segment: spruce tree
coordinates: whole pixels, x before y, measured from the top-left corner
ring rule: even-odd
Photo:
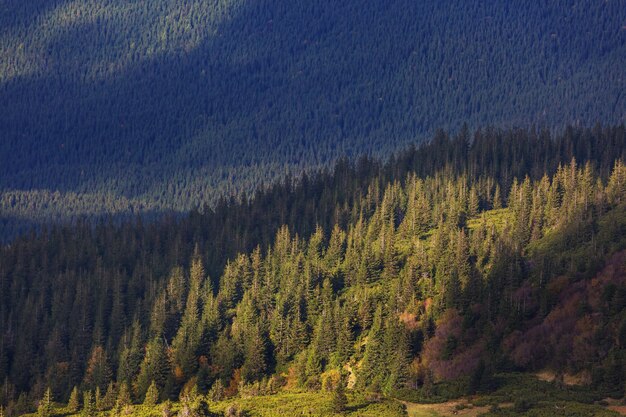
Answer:
[[[81,412],[81,417],[95,417],[97,413],[96,410],[95,401],[91,392],[92,391],[87,391],[83,393],[83,408]]]
[[[97,411],[103,411],[104,409],[103,404],[103,400],[102,395],[100,389],[100,387],[96,387],[95,394],[95,406]]]
[[[73,389],[72,389],[68,403],[68,410],[72,413],[76,413],[79,409],[80,405],[80,401],[78,388],[75,385]]]
[[[158,389],[154,381],[152,381],[146,393],[143,405],[151,407],[157,404],[158,403],[159,395]]]
[[[222,381],[218,378],[214,383],[209,392],[207,395],[211,400],[212,401],[216,402],[221,401],[224,397],[224,387]]]
[[[123,381],[120,385],[119,390],[117,397],[117,402],[122,408],[132,403],[129,387],[127,383]]]
[[[244,363],[242,369],[242,376],[245,382],[254,382],[260,380],[263,376],[267,368],[266,356],[266,345],[264,337],[257,324],[255,325],[246,343]]]
[[[102,405],[103,409],[108,410],[112,408],[115,404],[116,397],[115,386],[113,382],[114,381],[110,381],[105,394],[102,400]]]
[[[169,364],[164,349],[163,342],[161,337],[155,337],[148,343],[143,361],[142,361],[139,373],[134,384],[137,396],[143,398],[151,383],[154,381],[159,389],[165,388],[169,373]]]
[[[358,373],[358,383],[360,387],[368,387],[376,390],[380,388],[382,382],[381,378],[385,375],[385,368],[384,336],[382,307],[379,303],[374,317],[372,326],[368,334],[366,347],[361,366]]]
[[[346,392],[345,391],[346,387],[345,376],[343,372],[342,372],[339,379],[333,392],[332,401],[332,405],[334,413],[342,413],[346,410],[347,400]]]
[[[47,388],[43,397],[39,404],[37,412],[38,417],[50,417],[52,414],[52,397],[50,388]]]

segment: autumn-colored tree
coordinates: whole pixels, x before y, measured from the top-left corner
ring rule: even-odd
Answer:
[[[111,380],[112,372],[108,362],[107,355],[102,346],[97,345],[92,350],[85,374],[84,381],[85,386],[93,390],[97,388],[104,390]]]

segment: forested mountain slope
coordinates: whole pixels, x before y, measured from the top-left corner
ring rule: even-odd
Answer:
[[[380,156],[431,136],[439,126],[455,131],[466,121],[471,127],[529,125],[561,128],[567,123],[621,123],[626,113],[624,68],[626,52],[626,10],[620,0],[560,2],[544,1],[387,1],[225,0],[215,1],[149,0],[144,2],[43,0],[6,0],[0,7],[0,191],[23,192],[15,204],[32,209],[35,219],[66,218],[81,213],[187,210],[222,196],[248,191],[290,173],[326,164],[340,156],[368,153]]]
[[[224,204],[226,208],[153,223],[52,228],[38,236],[23,237],[0,249],[0,401],[11,415],[29,411],[49,386],[54,399],[66,402],[72,390],[98,392],[101,409],[111,408],[113,398],[142,403],[149,391],[160,399],[184,397],[193,390],[230,396],[289,389],[321,390],[335,387],[341,370],[349,370],[356,390],[437,398],[436,382],[451,381],[464,392],[473,392],[496,371],[552,368],[557,374],[583,374],[592,387],[610,395],[623,396],[626,361],[625,275],[626,223],[626,169],[619,158],[624,152],[625,130],[622,126],[603,130],[571,129],[554,140],[522,130],[490,135],[478,130],[470,146],[464,133],[450,141],[443,132],[426,148],[408,150],[387,164],[364,160],[358,166],[339,165],[333,174],[321,175],[293,187],[279,186],[249,202]]]

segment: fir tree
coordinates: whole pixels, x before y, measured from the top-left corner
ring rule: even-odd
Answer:
[[[47,388],[43,397],[39,404],[37,412],[38,417],[50,417],[52,414],[52,397],[50,388]]]
[[[347,402],[347,398],[345,390],[346,386],[345,377],[342,371],[333,392],[332,401],[332,408],[335,413],[342,413],[346,410]]]
[[[155,337],[147,345],[145,355],[141,365],[140,371],[135,381],[134,386],[138,398],[143,398],[151,383],[154,381],[159,389],[164,389],[170,373],[168,361],[164,351],[163,343],[161,337]]]
[[[95,405],[95,401],[91,392],[92,391],[85,391],[83,394],[83,408],[81,412],[81,417],[95,417],[97,413],[96,407]]]
[[[372,326],[368,333],[367,342],[363,360],[357,376],[358,386],[367,387],[376,390],[381,389],[382,379],[385,372],[384,332],[383,325],[383,319],[382,306],[378,305],[374,317]]]
[[[242,369],[242,378],[247,382],[252,382],[260,380],[267,369],[266,354],[266,343],[258,325],[253,326],[252,333],[246,342],[245,357],[244,363]]]
[[[73,389],[72,389],[68,403],[68,410],[72,413],[76,413],[79,409],[80,405],[80,401],[78,388],[75,385]]]
[[[102,411],[104,410],[102,394],[101,395],[100,387],[96,387],[95,394],[95,406],[97,411]]]
[[[152,381],[146,393],[143,405],[151,407],[157,404],[159,398],[159,394],[158,389],[154,381]]]
[[[211,400],[212,401],[216,402],[221,401],[224,397],[224,387],[222,381],[218,378],[214,383],[209,392],[207,395]]]
[[[123,408],[124,407],[132,404],[130,390],[127,383],[125,382],[120,383],[120,384],[116,402],[118,404]]]
[[[115,385],[114,385],[113,381],[110,381],[105,394],[102,400],[102,406],[104,410],[108,410],[110,409],[115,405],[116,397]]]

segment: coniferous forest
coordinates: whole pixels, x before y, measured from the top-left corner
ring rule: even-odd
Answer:
[[[0,0],[0,417],[438,417],[454,415],[469,417],[618,417],[626,411],[626,0],[140,0]]]
[[[52,400],[67,405],[64,412],[124,414],[134,402],[149,410],[154,404],[176,404],[180,413],[246,415],[245,402],[218,406],[228,401],[284,392],[332,393],[332,406],[344,413],[347,393],[367,393],[367,407],[353,415],[404,415],[388,398],[433,402],[497,388],[502,374],[551,370],[557,383],[574,376],[587,388],[577,394],[577,401],[624,396],[626,377],[626,128],[622,126],[566,129],[556,136],[537,130],[462,129],[455,136],[439,130],[428,145],[408,148],[385,162],[366,158],[339,161],[333,168],[283,182],[258,193],[251,199],[223,201],[214,207],[149,222],[140,219],[118,223],[108,220],[50,227],[12,241],[0,250],[0,401],[7,415],[46,411]],[[543,403],[515,403],[523,412]]]
[[[352,158],[364,154],[385,158],[411,144],[431,138],[439,127],[456,133],[466,121],[471,129],[493,125],[504,128],[535,125],[560,132],[567,124],[590,126],[625,122],[626,109],[624,58],[626,54],[626,8],[621,0],[532,1],[394,0],[309,1],[305,0],[154,0],[134,1],[102,0],[3,0],[0,11],[0,235],[9,238],[26,231],[31,225],[114,213],[121,218],[141,211],[150,217],[165,211],[183,212],[215,202],[222,196],[249,194],[284,177],[326,166],[344,155]]]

